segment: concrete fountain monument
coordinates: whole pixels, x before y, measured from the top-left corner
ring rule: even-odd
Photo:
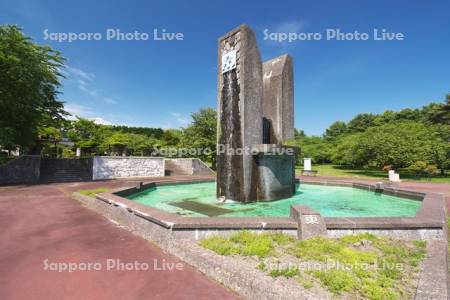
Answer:
[[[218,120],[217,197],[241,202],[264,201],[275,200],[292,196],[295,191],[295,148],[283,146],[284,141],[294,138],[293,87],[293,70],[291,57],[287,55],[279,56],[262,64],[254,32],[247,25],[242,25],[219,38],[218,57]]]
[[[209,250],[205,252],[192,242],[214,235],[227,235],[243,230],[258,232],[281,232],[305,239],[320,235],[335,237],[361,232],[413,240],[427,240],[435,244],[430,248],[432,252],[428,257],[441,259],[427,264],[440,265],[438,276],[440,299],[447,299],[447,258],[441,253],[447,253],[447,227],[445,210],[446,204],[445,199],[437,193],[366,184],[359,182],[302,179],[304,184],[300,193],[295,193],[295,182],[294,171],[295,153],[292,147],[282,146],[294,136],[293,119],[293,76],[292,59],[285,54],[262,64],[254,34],[248,26],[242,25],[219,39],[218,106],[218,145],[217,182],[200,176],[157,179],[153,177],[146,183],[139,182],[135,187],[127,186],[91,197],[74,192],[74,197],[85,205],[135,233],[156,243],[167,252],[178,256],[203,272],[225,283],[230,283],[229,278],[224,279],[224,274],[233,274],[234,279],[230,287],[244,296],[250,295],[254,298],[292,298],[293,293],[284,293],[284,286],[279,286],[276,293],[267,288],[267,280],[250,280],[262,283],[258,286],[248,284],[248,276],[254,269],[254,265],[242,271],[242,263],[227,262],[228,257],[215,255]],[[422,272],[419,280],[418,295],[427,290],[421,283],[428,273]],[[235,200],[241,203],[218,203],[216,198]],[[312,171],[309,163],[305,162],[305,171]],[[277,200],[269,203],[255,202]],[[303,289],[294,295],[305,293]]]

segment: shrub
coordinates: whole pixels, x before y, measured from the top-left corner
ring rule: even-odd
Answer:
[[[425,171],[427,167],[427,163],[423,161],[416,161],[407,168],[410,171],[414,174],[418,176],[425,174]]]

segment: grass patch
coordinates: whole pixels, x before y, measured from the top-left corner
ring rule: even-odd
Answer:
[[[357,286],[357,281],[354,276],[348,272],[338,269],[330,269],[332,270],[320,271],[316,271],[312,272],[313,276],[320,280],[323,285],[330,291],[335,295],[339,295],[345,291],[349,291]]]
[[[325,238],[323,237],[318,237],[307,240],[298,242],[292,247],[288,249],[288,252],[298,258],[302,258],[308,260],[313,260],[322,262],[326,262],[331,260],[338,261],[345,264],[363,264],[361,263],[374,264],[377,262],[377,256],[375,253],[363,251],[347,247],[346,243],[339,240]]]
[[[402,299],[400,293],[389,285],[389,288],[386,288],[386,284],[381,280],[368,279],[364,279],[361,288],[361,292],[366,298],[376,300],[391,300]]]
[[[300,284],[306,289],[311,289],[314,285],[312,281],[310,280],[309,280],[303,276],[299,276],[301,277],[298,280],[299,284]]]
[[[259,234],[243,231],[227,237],[216,236],[200,241],[202,246],[222,255],[239,255],[253,263],[257,269],[272,277],[282,277],[295,279],[304,289],[309,289],[315,286],[324,288],[336,297],[341,298],[381,300],[388,299],[408,299],[413,298],[415,291],[413,284],[417,267],[425,256],[426,243],[422,241],[406,241],[396,240],[367,233],[347,236],[337,239],[320,237],[299,241],[288,235],[267,233]],[[304,263],[321,266],[316,269],[303,268]]]
[[[299,272],[298,268],[284,268],[282,269],[274,269],[269,272],[269,275],[273,277],[277,277],[282,276],[288,278],[290,278],[299,275],[300,272]]]
[[[216,236],[201,241],[200,245],[217,253],[225,256],[238,254],[244,256],[256,256],[260,258],[265,257],[269,255],[276,256],[275,245],[284,245],[293,241],[293,238],[285,235],[269,233],[260,234],[256,234],[245,231],[241,231],[227,238]]]
[[[83,195],[95,198],[95,195],[101,193],[109,192],[110,190],[109,188],[103,187],[99,187],[101,188],[91,189],[80,190],[77,192]]]
[[[388,180],[388,175],[386,171],[381,170],[377,169],[356,169],[344,166],[329,164],[325,164],[321,165],[317,164],[318,165],[313,165],[313,169],[318,171],[317,175],[320,176],[343,177],[348,178],[377,179],[377,180],[384,179]],[[426,182],[446,183],[450,183],[450,174],[444,175],[437,174],[430,177],[427,176],[419,177],[408,170],[404,169],[399,170],[401,180],[421,181]],[[296,167],[296,175],[301,175],[302,167]]]
[[[200,244],[205,248],[209,249],[221,255],[227,256],[240,253],[239,248],[234,243],[227,239],[217,236],[215,236],[204,240],[202,240]]]

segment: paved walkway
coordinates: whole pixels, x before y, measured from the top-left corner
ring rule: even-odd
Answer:
[[[30,186],[0,187],[0,299],[233,299],[237,296],[187,265],[182,264],[183,270],[155,270],[155,262],[157,268],[174,266],[179,260],[162,252],[159,248],[121,228],[93,212],[83,207],[71,198],[72,191],[106,186],[111,188],[134,185],[136,181],[115,180],[115,181],[57,184]],[[85,263],[100,263],[102,270],[63,272],[44,270],[46,258],[48,263],[62,262]],[[440,184],[409,182],[401,182],[400,187],[438,192],[444,194],[450,204],[450,184]],[[151,270],[143,271],[126,271],[114,270],[106,271],[108,259],[118,259],[122,262],[132,263],[136,261],[148,265]],[[339,180],[338,178],[306,177],[310,179],[323,180]],[[187,180],[193,178],[188,176],[178,176],[176,180]],[[375,182],[366,180],[353,180],[363,182]],[[161,177],[160,181],[169,180]]]
[[[124,181],[111,181],[107,182],[54,184],[25,187],[0,187],[0,299],[166,299],[236,299],[236,295],[175,258],[164,253],[157,247],[121,228],[93,212],[83,207],[71,198],[72,191],[99,186],[119,187],[133,183]],[[49,264],[57,262],[92,263],[100,263],[101,270],[62,272],[44,270],[46,258]],[[122,262],[136,262],[147,264],[151,270],[145,271],[126,271],[114,270],[106,271],[108,259],[118,259]],[[155,270],[155,263],[157,269],[173,267],[175,262],[181,264],[182,270]]]

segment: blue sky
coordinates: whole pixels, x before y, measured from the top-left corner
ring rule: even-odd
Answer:
[[[450,1],[256,1],[252,3],[242,1],[56,1],[17,0],[0,2],[0,24],[18,24],[39,44],[48,44],[61,51],[68,60],[67,77],[60,98],[65,101],[69,111],[105,123],[171,128],[185,126],[190,120],[190,114],[203,107],[216,107],[217,38],[243,22],[255,29],[263,61],[288,52],[294,59],[295,105],[295,125],[309,134],[321,134],[334,120],[347,120],[361,112],[381,112],[387,109],[398,110],[407,107],[419,107],[433,101],[443,101],[444,95],[450,91],[450,32]],[[318,32],[324,35],[321,41],[277,42],[263,39],[265,28],[272,32]],[[44,29],[51,33],[83,32],[102,33],[103,40],[61,42],[44,39]],[[129,32],[136,31],[150,33],[150,39],[145,41],[107,41],[105,31],[109,28]],[[346,41],[326,40],[325,31],[330,28],[348,32],[358,31],[370,33],[368,41]],[[390,32],[404,33],[404,41],[374,41],[371,36],[374,29],[385,29]],[[153,41],[153,29],[184,33],[183,41]]]

